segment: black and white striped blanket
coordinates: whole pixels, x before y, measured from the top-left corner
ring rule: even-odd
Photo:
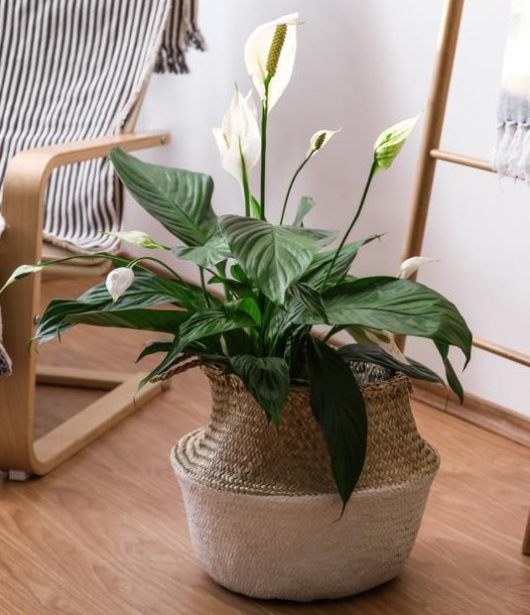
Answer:
[[[20,151],[48,145],[94,138],[119,132],[126,121],[151,71],[186,72],[185,51],[189,45],[202,48],[202,40],[196,26],[196,0],[0,0],[0,184],[10,159]],[[57,170],[52,176],[47,190],[44,233],[50,241],[81,253],[116,249],[116,240],[101,232],[119,229],[121,214],[119,193],[115,192],[115,177],[107,160],[93,160]]]

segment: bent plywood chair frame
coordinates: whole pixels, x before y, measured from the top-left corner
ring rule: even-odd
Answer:
[[[446,0],[444,15],[442,20],[438,45],[437,57],[434,68],[420,151],[416,180],[409,217],[406,237],[402,255],[402,260],[421,254],[437,162],[441,161],[490,172],[494,171],[491,165],[486,161],[439,149],[461,21],[465,0]],[[473,345],[482,350],[530,368],[530,355],[478,338],[473,338]],[[522,547],[523,554],[530,555],[530,514],[529,514]],[[404,348],[405,339],[400,338],[399,347]]]
[[[37,368],[35,352],[28,352],[28,342],[34,334],[40,299],[40,276],[30,276],[7,289],[1,300],[4,323],[4,341],[13,361],[13,375],[0,379],[0,470],[8,471],[11,478],[23,478],[30,474],[43,475],[87,445],[124,417],[157,395],[163,388],[159,385],[148,385],[139,394],[135,394],[141,374],[111,374],[80,369]],[[161,145],[169,141],[169,134],[122,134],[82,142],[57,145],[19,153],[10,161],[4,181],[3,212],[8,224],[0,245],[0,284],[4,282],[18,265],[40,261],[42,252],[42,233],[45,191],[50,174],[58,167],[108,155],[113,147],[120,147],[126,150],[137,150]],[[35,387],[37,382],[48,384],[110,390],[107,394],[36,441],[34,437]]]

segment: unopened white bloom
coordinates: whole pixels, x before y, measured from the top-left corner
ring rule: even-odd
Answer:
[[[416,257],[412,257],[402,262],[398,273],[398,277],[403,279],[407,279],[417,272],[420,267],[424,264],[432,262],[436,262],[436,259],[425,257],[418,256]]]
[[[116,302],[132,284],[135,278],[133,270],[127,267],[123,267],[112,270],[106,278],[106,287],[114,302]]]
[[[311,155],[313,152],[317,152],[325,146],[333,136],[336,133],[340,131],[340,129],[336,130],[319,130],[313,134],[310,140],[310,145],[307,154],[307,156]]]
[[[392,126],[383,132],[381,134],[376,141],[374,147],[374,161],[379,169],[388,169],[401,150],[406,140],[411,133],[415,126],[419,116],[404,120]]]
[[[167,247],[160,244],[153,239],[146,233],[142,231],[115,231],[108,233],[111,235],[136,246],[149,249],[168,249]]]
[[[252,97],[251,91],[244,97],[237,88],[222,122],[222,127],[212,129],[220,154],[223,168],[240,182],[242,181],[242,155],[248,172],[259,161],[261,139],[257,119],[256,109]]]
[[[302,23],[297,13],[292,13],[257,27],[247,39],[244,53],[246,68],[253,81],[254,86],[263,101],[265,96],[265,79],[270,79],[268,91],[268,105],[269,111],[276,103],[289,83],[293,70],[296,53],[296,27]]]

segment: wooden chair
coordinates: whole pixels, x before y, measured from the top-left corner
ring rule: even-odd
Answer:
[[[147,386],[137,393],[137,386],[143,375],[136,373],[112,373],[82,369],[37,366],[35,352],[28,351],[28,343],[34,334],[40,308],[40,276],[29,276],[7,289],[0,299],[4,328],[4,344],[13,362],[12,376],[0,377],[0,470],[7,472],[10,479],[23,480],[30,475],[44,475],[98,437],[120,420],[162,392],[161,384]],[[60,167],[107,156],[114,147],[132,151],[162,145],[170,142],[168,133],[137,134],[133,132],[136,119],[147,85],[147,77],[143,82],[143,90],[122,126],[121,133],[88,140],[23,151],[11,158],[4,176],[2,212],[8,225],[0,241],[0,286],[18,265],[39,262],[43,256],[43,233],[45,194],[50,175]],[[42,437],[34,439],[35,390],[37,383],[109,391],[95,402]],[[60,276],[98,273],[96,267],[60,266]]]

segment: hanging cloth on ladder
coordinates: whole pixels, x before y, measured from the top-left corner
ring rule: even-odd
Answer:
[[[530,182],[530,0],[513,0],[511,22],[505,51],[498,117],[497,140],[493,155],[493,166],[499,174]]]

